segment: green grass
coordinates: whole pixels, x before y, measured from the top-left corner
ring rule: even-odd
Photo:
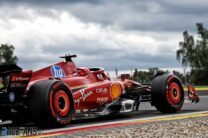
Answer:
[[[196,88],[208,88],[208,85],[202,85],[204,86],[200,85],[195,85],[197,86],[193,85],[195,89]],[[187,88],[187,85],[184,85],[184,88]]]
[[[208,85],[203,85],[205,86],[199,85],[194,86],[195,89],[200,91],[201,90],[208,90]],[[184,89],[187,90],[188,89],[186,84],[185,86],[184,84]]]
[[[0,88],[4,87],[2,86],[4,85],[0,83]]]
[[[204,85],[206,86],[193,86],[196,88],[208,88],[208,85]]]

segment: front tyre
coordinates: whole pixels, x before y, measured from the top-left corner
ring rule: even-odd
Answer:
[[[155,77],[152,83],[152,93],[151,91],[152,99],[152,103],[156,108],[159,111],[163,113],[174,113],[181,110],[182,107],[184,102],[184,92],[183,87],[181,82],[177,77],[173,75],[169,75],[165,74],[166,75],[162,75]]]
[[[30,89],[28,95],[28,105],[29,113],[35,123],[43,125],[63,126],[70,123],[71,121],[74,110],[74,103],[72,94],[68,87],[61,81],[57,80],[43,80],[34,84]]]

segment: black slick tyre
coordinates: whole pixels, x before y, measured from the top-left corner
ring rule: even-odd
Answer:
[[[152,99],[152,105],[156,107],[157,110],[163,113],[174,113],[181,110],[182,107],[184,102],[184,92],[182,84],[180,80],[176,77],[177,76],[164,74],[165,75],[161,75],[154,78],[152,82],[152,89],[151,93]]]
[[[58,126],[62,126],[66,125],[70,123],[73,115],[74,109],[74,103],[72,94],[68,87],[61,81],[57,80],[42,80],[37,82],[33,85],[31,87],[28,94],[28,109],[30,116],[33,121],[39,125]]]

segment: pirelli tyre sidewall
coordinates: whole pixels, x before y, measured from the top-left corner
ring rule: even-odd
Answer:
[[[56,80],[43,80],[34,84],[31,88],[28,94],[28,107],[31,117],[34,121],[36,123],[42,125],[62,126],[70,123],[74,112],[74,103],[72,94],[70,90],[62,81]]]
[[[160,112],[167,113],[173,113],[178,111],[181,110],[182,107],[184,102],[184,92],[182,84],[179,78],[174,75],[170,75],[164,74],[165,75],[161,75],[154,78],[152,82],[152,93],[151,91],[152,99],[152,105],[154,105]]]

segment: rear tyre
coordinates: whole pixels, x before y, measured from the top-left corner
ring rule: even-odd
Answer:
[[[74,103],[72,94],[68,87],[62,82],[57,80],[43,80],[34,84],[30,89],[28,95],[28,107],[29,113],[34,122],[38,124],[38,125],[63,126],[70,123],[74,110]]]
[[[152,94],[151,92],[152,98],[152,105],[154,105],[158,111],[162,112],[163,113],[174,113],[181,110],[182,107],[184,102],[184,92],[183,87],[181,82],[177,77],[173,75],[169,75],[165,74],[166,75],[162,75],[155,77],[152,83]]]

